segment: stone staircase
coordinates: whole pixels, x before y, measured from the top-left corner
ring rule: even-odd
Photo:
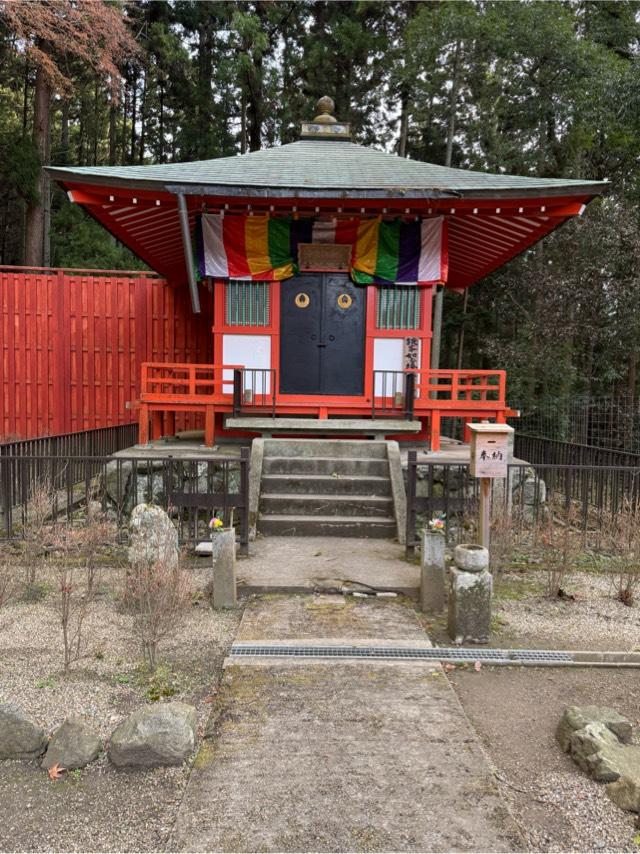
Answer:
[[[394,538],[398,535],[389,458],[388,443],[384,441],[310,440],[264,439],[258,522],[258,531],[266,535],[328,536]]]

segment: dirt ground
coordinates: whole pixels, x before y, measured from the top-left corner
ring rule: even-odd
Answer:
[[[203,591],[208,579],[208,569],[198,568],[192,574],[193,604],[177,634],[163,643],[160,650],[161,670],[151,681],[140,666],[141,653],[129,617],[117,606],[115,569],[105,571],[100,596],[86,626],[87,654],[65,676],[62,671],[62,648],[53,579],[41,577],[47,595],[38,602],[18,601],[3,609],[0,618],[0,702],[16,702],[49,734],[70,714],[82,714],[105,740],[126,715],[148,702],[156,691],[174,692],[167,699],[181,700],[197,707],[200,735],[204,729],[221,673],[222,663],[234,636],[240,619],[240,612],[215,613],[208,606]],[[54,783],[36,763],[4,761],[0,763],[0,851],[164,851],[188,777],[189,766],[130,772],[114,770],[105,754],[85,769],[66,775]]]
[[[640,673],[636,670],[523,668],[483,667],[479,673],[457,669],[448,675],[496,770],[498,779],[532,851],[608,851],[633,852],[638,850],[634,816],[621,810],[608,799],[603,784],[592,781],[561,751],[554,737],[555,728],[562,713],[569,704],[608,704],[628,717],[635,724],[640,724]]]

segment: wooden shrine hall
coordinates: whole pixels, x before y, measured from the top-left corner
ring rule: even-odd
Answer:
[[[140,442],[174,434],[182,413],[200,413],[207,446],[220,434],[328,435],[334,433],[420,439],[438,451],[442,417],[504,421],[509,414],[504,370],[431,370],[432,304],[438,288],[466,289],[584,210],[585,205],[606,188],[606,182],[522,177],[457,169],[416,161],[351,143],[349,126],[334,119],[331,98],[321,98],[315,120],[303,123],[300,141],[278,147],[207,161],[144,166],[47,168],[51,176],[107,230],[177,288],[189,288],[193,323],[212,329],[211,364],[145,363],[139,385]]]

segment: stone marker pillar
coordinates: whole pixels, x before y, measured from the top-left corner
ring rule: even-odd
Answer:
[[[235,547],[235,527],[212,533],[213,578],[212,591],[212,603],[214,609],[235,608],[237,603],[236,592]]]
[[[489,555],[487,549],[474,544],[463,544],[456,547],[454,551],[454,566],[450,568],[450,575],[448,605],[448,634],[455,643],[487,643],[490,635],[492,583],[492,575],[488,572]]]
[[[422,530],[421,569],[420,598],[422,611],[427,613],[438,614],[443,610],[445,602],[445,537],[443,533],[431,531],[426,528]]]

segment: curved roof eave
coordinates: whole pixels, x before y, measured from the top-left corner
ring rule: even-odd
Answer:
[[[348,142],[305,140],[243,154],[200,161],[145,165],[77,167],[46,167],[52,178],[64,182],[176,192],[192,195],[321,198],[411,198],[415,199],[517,197],[573,195],[594,196],[606,190],[609,182],[543,178],[476,171],[418,161]]]
[[[463,190],[432,188],[386,187],[381,188],[343,187],[325,187],[321,189],[291,186],[285,187],[214,184],[170,183],[162,181],[138,178],[134,180],[118,177],[79,175],[72,170],[53,167],[45,167],[50,177],[66,185],[75,184],[156,191],[177,194],[220,197],[285,198],[303,198],[318,199],[325,198],[390,199],[419,199],[528,198],[562,196],[583,196],[594,197],[607,191],[610,185],[608,181],[579,182],[556,185],[502,188],[471,188]]]

